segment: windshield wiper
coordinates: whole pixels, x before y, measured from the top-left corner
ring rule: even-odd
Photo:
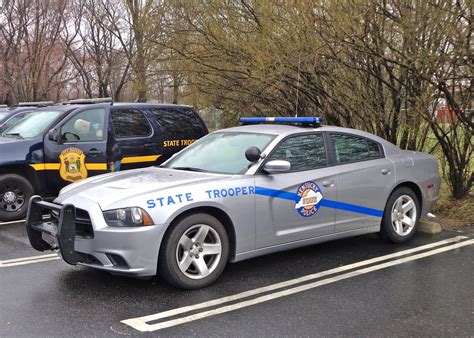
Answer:
[[[10,136],[14,137],[23,138],[20,133],[9,133],[5,134],[0,135],[6,137]]]
[[[207,171],[199,168],[191,167],[169,167],[169,169],[181,170],[190,171],[201,172],[205,172]]]

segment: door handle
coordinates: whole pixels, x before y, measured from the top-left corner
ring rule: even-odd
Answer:
[[[387,168],[383,168],[382,170],[381,168],[381,173],[384,175],[386,175],[391,173],[391,169]]]
[[[324,187],[333,187],[334,185],[334,181],[330,180],[326,181],[322,181],[324,182],[322,183]]]
[[[93,148],[91,149],[87,152],[88,155],[95,156],[101,155],[103,152],[97,149]]]

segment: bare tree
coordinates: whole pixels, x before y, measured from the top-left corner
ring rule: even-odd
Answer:
[[[8,0],[3,2],[2,10],[0,16],[0,34],[3,40],[2,57],[3,76],[1,80],[9,89],[9,99],[12,104],[20,100],[38,100],[48,98],[51,90],[60,88],[70,79],[63,76],[68,65],[68,60],[65,51],[72,42],[76,34],[76,30],[65,24],[67,16],[67,2],[63,0],[52,1],[28,0]]]
[[[121,45],[115,36],[104,24],[107,14],[103,7],[98,5],[96,1],[92,0],[76,0],[74,4],[75,17],[81,17],[81,26],[78,33],[79,38],[77,42],[69,47],[69,56],[80,76],[87,96],[91,97],[95,96],[102,97],[112,96],[115,100],[119,100],[123,87],[129,79],[130,60],[124,56],[125,53],[121,49]]]

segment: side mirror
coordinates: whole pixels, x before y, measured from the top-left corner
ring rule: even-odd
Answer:
[[[245,156],[247,160],[253,163],[256,162],[261,159],[261,152],[259,148],[254,146],[250,146],[245,152]]]
[[[48,139],[52,141],[57,142],[59,141],[59,134],[57,129],[51,129],[50,131],[49,129],[48,135]]]
[[[263,168],[264,171],[269,174],[286,173],[290,172],[291,168],[291,166],[290,162],[283,160],[274,160],[266,163]]]

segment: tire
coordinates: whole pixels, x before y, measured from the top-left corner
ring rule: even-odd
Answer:
[[[410,188],[404,187],[399,187],[390,196],[387,201],[382,220],[380,232],[379,234],[382,239],[394,243],[402,243],[411,240],[415,235],[421,211],[420,204],[416,195]]]
[[[168,283],[178,288],[185,289],[193,289],[202,288],[211,284],[220,276],[226,265],[229,255],[229,242],[227,233],[221,222],[211,215],[201,213],[197,213],[188,216],[182,219],[175,224],[165,236],[160,249],[160,255],[158,258],[158,272]]]
[[[0,176],[0,221],[10,221],[24,219],[26,216],[29,199],[33,196],[34,192],[33,186],[27,179],[20,175],[16,174],[4,174]]]

